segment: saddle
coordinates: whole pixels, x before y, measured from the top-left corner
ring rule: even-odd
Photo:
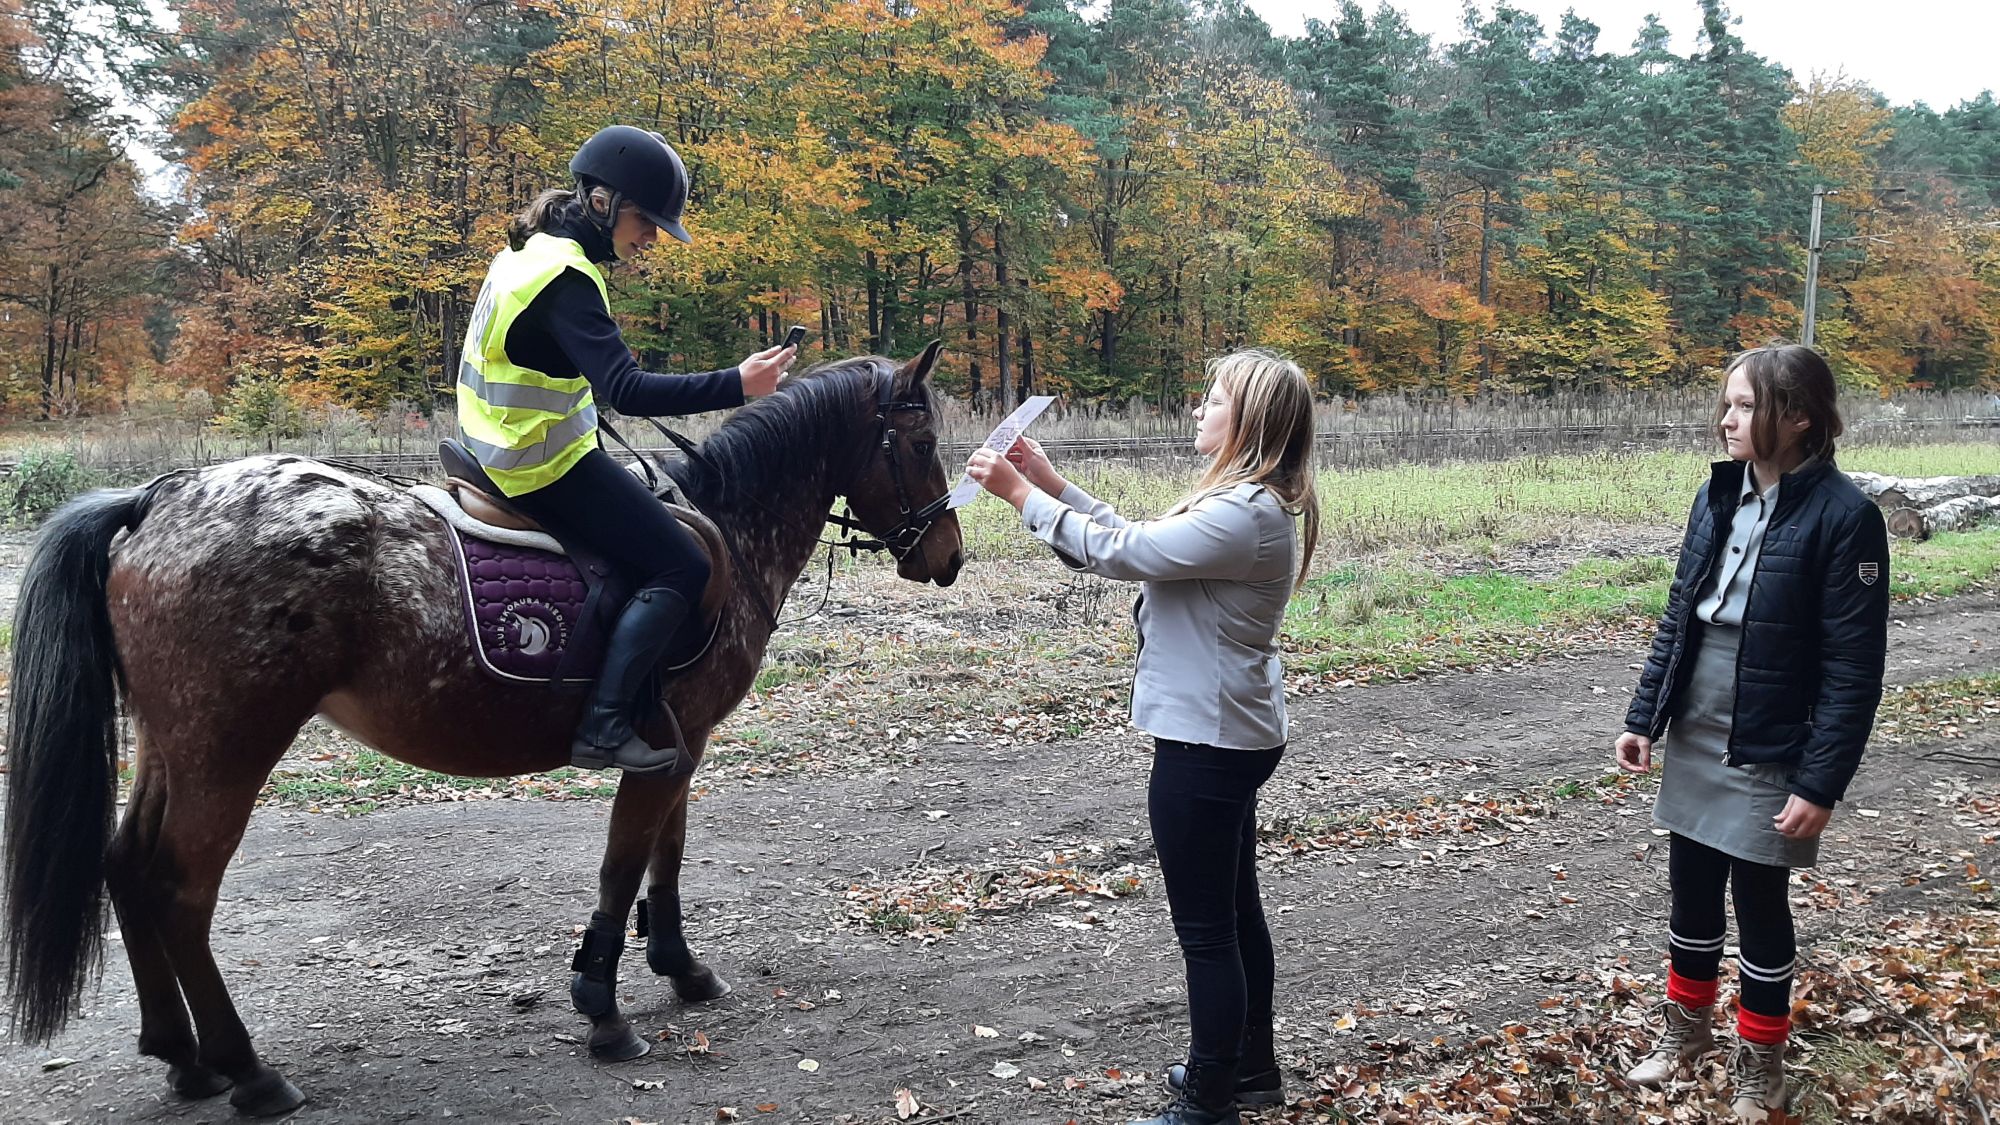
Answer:
[[[633,592],[632,583],[584,545],[564,542],[507,501],[472,455],[457,440],[441,442],[438,453],[448,479],[443,490],[420,485],[412,491],[447,520],[455,550],[473,645],[488,673],[504,681],[580,686],[596,680],[610,631]],[[713,521],[685,504],[666,501],[666,506],[696,540],[710,563],[710,578],[680,638],[661,665],[663,675],[682,670],[699,659],[711,645],[734,582],[732,556]]]

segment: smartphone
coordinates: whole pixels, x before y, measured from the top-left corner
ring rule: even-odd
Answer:
[[[807,327],[800,325],[794,325],[789,330],[781,345],[782,348],[796,348],[800,346],[807,334]]]

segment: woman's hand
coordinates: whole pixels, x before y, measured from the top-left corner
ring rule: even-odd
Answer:
[[[1793,793],[1789,798],[1781,813],[1773,817],[1777,830],[1788,838],[1803,840],[1813,839],[1822,834],[1834,810],[1818,805]]]
[[[770,395],[775,391],[796,355],[796,348],[773,347],[753,354],[742,361],[738,366],[746,399]]]
[[[973,452],[966,465],[966,473],[987,491],[1001,498],[1017,509],[1021,509],[1034,488],[1007,458],[990,450],[982,448]]]
[[[1644,774],[1651,770],[1652,740],[1646,736],[1626,731],[1619,736],[1613,747],[1619,767],[1629,773]]]
[[[1037,441],[1024,435],[1018,438],[1006,454],[1006,460],[1016,467],[1030,484],[1048,494],[1059,497],[1069,483],[1054,470],[1043,449]]]

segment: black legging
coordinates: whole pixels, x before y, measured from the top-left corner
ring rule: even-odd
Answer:
[[[1739,936],[1739,1003],[1748,1011],[1772,1018],[1788,1016],[1796,947],[1794,925],[1788,897],[1789,869],[1739,859],[1678,834],[1670,836],[1669,869],[1672,897],[1669,951],[1674,973],[1691,981],[1716,981],[1727,930],[1724,909],[1725,883],[1732,889]]]
[[[1250,752],[1158,739],[1148,793],[1149,818],[1176,935],[1185,960],[1191,1024],[1190,1060],[1198,1064],[1236,1063],[1245,1026],[1269,1026],[1273,1009],[1274,955],[1255,874],[1257,790],[1276,770],[1284,747]]]
[[[679,594],[690,607],[698,603],[709,578],[710,565],[695,540],[645,485],[601,449],[595,449],[549,485],[509,500],[562,541],[578,543],[596,552],[634,583],[634,589],[667,588]]]

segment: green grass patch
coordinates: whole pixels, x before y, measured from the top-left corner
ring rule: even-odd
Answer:
[[[1567,522],[1583,520],[1661,526],[1683,525],[1697,489],[1708,479],[1713,456],[1695,451],[1533,456],[1497,461],[1322,471],[1318,478],[1325,553],[1336,554],[1387,548],[1521,542],[1549,536]],[[1189,463],[1138,465],[1110,462],[1089,462],[1062,467],[1071,480],[1132,519],[1161,513],[1183,495],[1198,473]],[[1971,442],[1901,447],[1860,446],[1841,452],[1842,468],[1905,475],[1965,475],[2000,472],[2000,445]],[[1047,551],[1025,533],[1011,507],[984,496],[958,512],[968,548],[975,557],[1044,557]]]
[[[1570,647],[1577,631],[1617,624],[1630,633],[1649,623],[1663,610],[1672,567],[1664,558],[1586,560],[1552,581],[1494,572],[1446,578],[1420,571],[1348,565],[1313,578],[1289,606],[1283,633],[1297,653],[1291,664],[1302,671],[1381,669],[1400,675],[1441,668],[1476,665],[1503,658],[1518,659]]]
[[[267,803],[360,816],[391,800],[405,803],[464,800],[470,798],[529,797],[563,799],[609,798],[617,789],[617,776],[564,767],[547,773],[507,778],[470,778],[441,774],[419,768],[363,747],[352,751],[319,754],[305,760],[287,759],[269,777],[263,798]]]
[[[1664,609],[1674,564],[1663,556],[1586,560],[1554,579],[1535,579],[1495,571],[1446,578],[1418,568],[1342,564],[1312,578],[1288,607],[1283,636],[1292,650],[1287,665],[1298,671],[1408,674],[1543,657],[1573,648],[1580,640],[1643,637]],[[1991,585],[2000,573],[2000,527],[1937,536],[1922,544],[1894,544],[1892,592],[1899,598],[1952,596]]]
[[[1961,532],[1941,533],[1923,542],[1891,541],[1892,593],[1899,597],[1928,596],[1949,597],[1989,583],[2000,571],[2000,525]]]

